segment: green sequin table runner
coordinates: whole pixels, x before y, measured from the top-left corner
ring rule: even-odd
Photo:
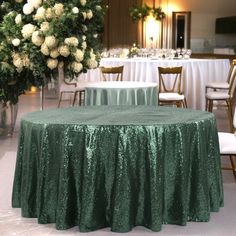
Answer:
[[[37,217],[39,223],[56,223],[56,229],[65,229],[78,225],[80,231],[90,231],[105,227],[111,227],[111,231],[126,232],[138,225],[142,225],[154,231],[160,231],[163,223],[186,225],[187,221],[209,221],[211,211],[218,211],[223,204],[223,190],[218,139],[215,118],[213,114],[196,110],[151,106],[94,106],[86,107],[59,109],[30,113],[22,119],[21,124],[12,198],[12,206],[21,208],[23,217]]]

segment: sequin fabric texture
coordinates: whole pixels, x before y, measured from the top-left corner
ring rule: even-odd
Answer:
[[[211,211],[216,212],[223,206],[223,190],[218,139],[215,118],[213,114],[196,110],[151,106],[96,106],[88,107],[57,109],[31,113],[22,118],[12,198],[12,206],[21,208],[23,217],[37,217],[39,223],[55,223],[57,229],[65,229],[75,226],[82,232],[92,231],[100,228],[109,227],[116,232],[128,232],[135,226],[142,225],[154,231],[160,231],[162,224],[172,224],[185,225],[189,221],[209,221]]]

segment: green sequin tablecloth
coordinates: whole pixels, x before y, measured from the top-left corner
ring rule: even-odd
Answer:
[[[21,208],[23,217],[37,217],[39,223],[56,223],[56,229],[65,229],[78,225],[80,231],[90,231],[105,227],[111,227],[111,231],[126,232],[138,225],[142,225],[154,231],[160,231],[163,223],[186,225],[187,221],[209,221],[211,211],[218,211],[223,204],[223,191],[218,140],[215,118],[213,114],[195,110],[150,106],[97,106],[89,107],[59,109],[30,113],[22,119],[21,124],[12,198],[12,206]]]

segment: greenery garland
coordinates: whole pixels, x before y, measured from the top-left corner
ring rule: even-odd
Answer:
[[[164,19],[166,15],[165,14],[162,10],[161,7],[156,8],[152,8],[150,7],[146,4],[143,4],[145,5],[138,7],[140,6],[136,6],[132,8],[131,8],[129,12],[132,20],[134,21],[132,22],[138,22],[140,20],[145,20],[147,16],[151,13],[156,20],[160,20],[160,21]]]

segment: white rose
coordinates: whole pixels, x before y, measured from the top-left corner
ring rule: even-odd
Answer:
[[[68,46],[67,45],[63,45],[58,48],[58,52],[59,52],[61,56],[66,57],[68,57],[70,55],[70,51]]]
[[[46,11],[45,15],[47,19],[52,19],[54,15],[53,12],[52,8],[48,8]]]
[[[37,27],[31,24],[27,24],[23,26],[21,32],[23,37],[26,39],[31,37],[33,32],[34,32],[36,28]]]
[[[49,26],[49,22],[45,22],[47,21],[41,23],[43,24],[40,25],[40,29],[43,33],[44,32],[48,31],[50,27]]]
[[[57,45],[57,41],[55,37],[53,36],[47,36],[45,39],[45,44],[46,44],[48,48],[52,48],[56,46]]]
[[[84,6],[86,5],[86,0],[80,0],[81,5]]]
[[[28,0],[26,1],[36,9],[38,9],[42,3],[42,0]]]
[[[58,60],[56,59],[50,58],[47,60],[47,64],[48,68],[50,68],[52,70],[56,68],[58,64]]]
[[[78,14],[79,13],[79,9],[77,7],[73,7],[72,10],[72,11],[74,14]]]
[[[81,72],[83,68],[83,65],[82,64],[77,62],[73,62],[71,66],[73,71],[77,73]]]
[[[35,20],[39,20],[44,19],[46,11],[47,10],[43,7],[39,7],[41,8],[38,8],[35,16],[34,17]]]
[[[31,40],[32,40],[33,44],[35,44],[37,46],[41,46],[42,45],[44,41],[44,37],[40,35],[39,31],[34,31],[36,32],[33,32]]]
[[[63,4],[59,3],[56,3],[53,8],[54,11],[57,16],[58,16],[62,15],[64,11],[64,7]]]
[[[91,69],[97,68],[98,64],[96,60],[90,59],[88,59],[87,62],[88,67]]]
[[[86,14],[88,19],[91,19],[93,16],[93,12],[90,10],[88,10]]]
[[[65,38],[64,42],[66,42],[64,43],[70,46],[74,46],[77,47],[79,43],[78,39],[75,37],[71,37],[69,38]]]
[[[96,56],[91,50],[90,55],[90,59],[95,60],[96,60]]]
[[[82,48],[85,50],[87,48],[87,44],[84,40],[84,42],[82,42]]]
[[[16,24],[20,24],[22,22],[22,18],[21,14],[18,14],[15,18],[15,22]]]
[[[12,44],[17,47],[18,46],[20,45],[20,39],[16,38],[12,40]]]
[[[82,25],[82,29],[84,33],[85,32],[88,30],[86,25]]]
[[[103,8],[99,5],[96,5],[96,7],[95,7],[97,11],[103,10],[101,9]]]
[[[81,62],[83,60],[84,56],[84,54],[82,50],[79,49],[78,48],[74,54],[75,58],[77,62]]]
[[[98,34],[94,34],[93,37],[96,38],[98,37]]]
[[[84,20],[85,20],[87,16],[86,12],[82,12],[82,14],[84,18]]]
[[[54,48],[50,51],[50,55],[52,58],[56,58],[60,55],[58,51],[58,48]]]
[[[26,15],[30,15],[34,10],[34,8],[31,4],[27,3],[23,6],[23,13]]]
[[[82,37],[83,41],[87,40],[86,39],[86,36],[84,34]]]
[[[42,54],[48,56],[50,53],[49,49],[45,43],[44,42],[41,46],[41,50],[40,50]]]

